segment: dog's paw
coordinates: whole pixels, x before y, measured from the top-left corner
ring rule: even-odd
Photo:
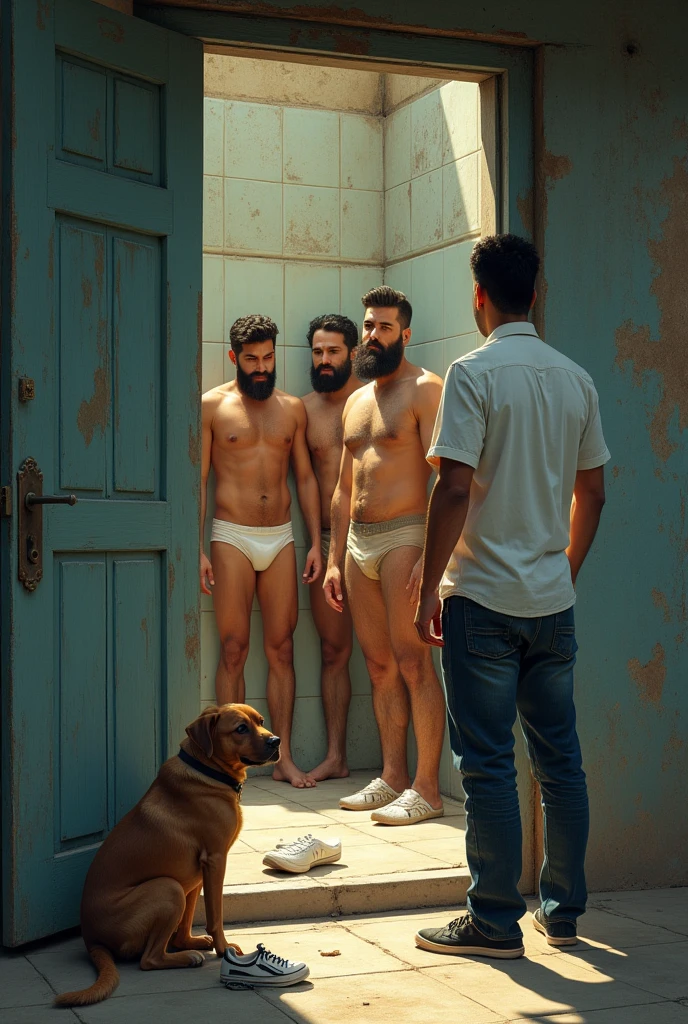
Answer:
[[[201,967],[205,962],[205,958],[202,953],[194,951],[189,951],[188,955],[189,957],[189,967]]]

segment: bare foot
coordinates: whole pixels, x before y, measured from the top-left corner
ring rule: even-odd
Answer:
[[[338,779],[348,777],[350,773],[345,759],[326,758],[323,762],[309,772],[309,776],[318,782],[330,779]]]
[[[278,765],[274,770],[272,777],[275,781],[280,781],[289,783],[295,788],[312,788],[316,785],[316,781],[310,774],[302,771],[292,762],[283,762],[281,759]]]

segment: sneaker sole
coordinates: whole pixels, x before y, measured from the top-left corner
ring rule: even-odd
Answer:
[[[532,922],[535,929],[545,936],[549,945],[556,947],[570,946],[578,943],[578,937],[553,937],[548,934],[545,927],[532,915]]]
[[[431,820],[440,818],[444,816],[444,808],[440,811],[436,811],[428,812],[422,815],[401,820],[397,819],[386,818],[374,812],[371,815],[371,819],[378,823],[390,826],[404,826],[417,824],[427,820]]]
[[[482,946],[470,947],[471,946],[452,947],[435,943],[416,933],[415,942],[418,947],[431,952],[447,955],[462,956],[481,956],[498,959],[514,959],[522,957],[525,951],[524,946],[511,950],[490,949]]]
[[[289,865],[285,862],[281,862],[276,858],[266,855],[263,860],[263,864],[268,867],[290,873],[306,873],[313,868],[322,865],[334,863],[341,859],[341,850],[335,854],[321,858],[305,867],[298,867],[293,865]]]
[[[241,986],[247,988],[264,987],[288,987],[299,983],[305,980],[309,977],[310,971],[308,967],[304,971],[292,976],[284,977],[247,978],[243,977],[220,977],[221,983],[227,987]]]

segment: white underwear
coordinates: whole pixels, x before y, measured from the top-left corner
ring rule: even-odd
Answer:
[[[249,527],[214,518],[212,522],[211,542],[219,542],[228,544],[236,548],[245,555],[256,572],[264,571],[270,566],[281,550],[294,541],[292,526],[291,522],[273,527]]]

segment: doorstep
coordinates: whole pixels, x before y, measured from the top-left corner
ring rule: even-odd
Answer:
[[[384,912],[411,908],[454,907],[464,903],[470,879],[466,866],[463,805],[444,797],[445,817],[411,826],[389,827],[371,822],[369,813],[340,810],[339,798],[353,793],[369,782],[375,771],[354,771],[347,780],[329,780],[310,790],[298,790],[263,775],[250,779],[245,788],[242,800],[244,821],[242,832],[229,854],[223,894],[225,923],[284,920]],[[286,842],[309,832],[330,839],[337,837],[342,841],[342,857],[339,863],[312,868],[307,874],[294,875],[265,868],[262,863],[263,854],[281,840]],[[197,905],[195,923],[204,923],[205,917],[202,895]]]

